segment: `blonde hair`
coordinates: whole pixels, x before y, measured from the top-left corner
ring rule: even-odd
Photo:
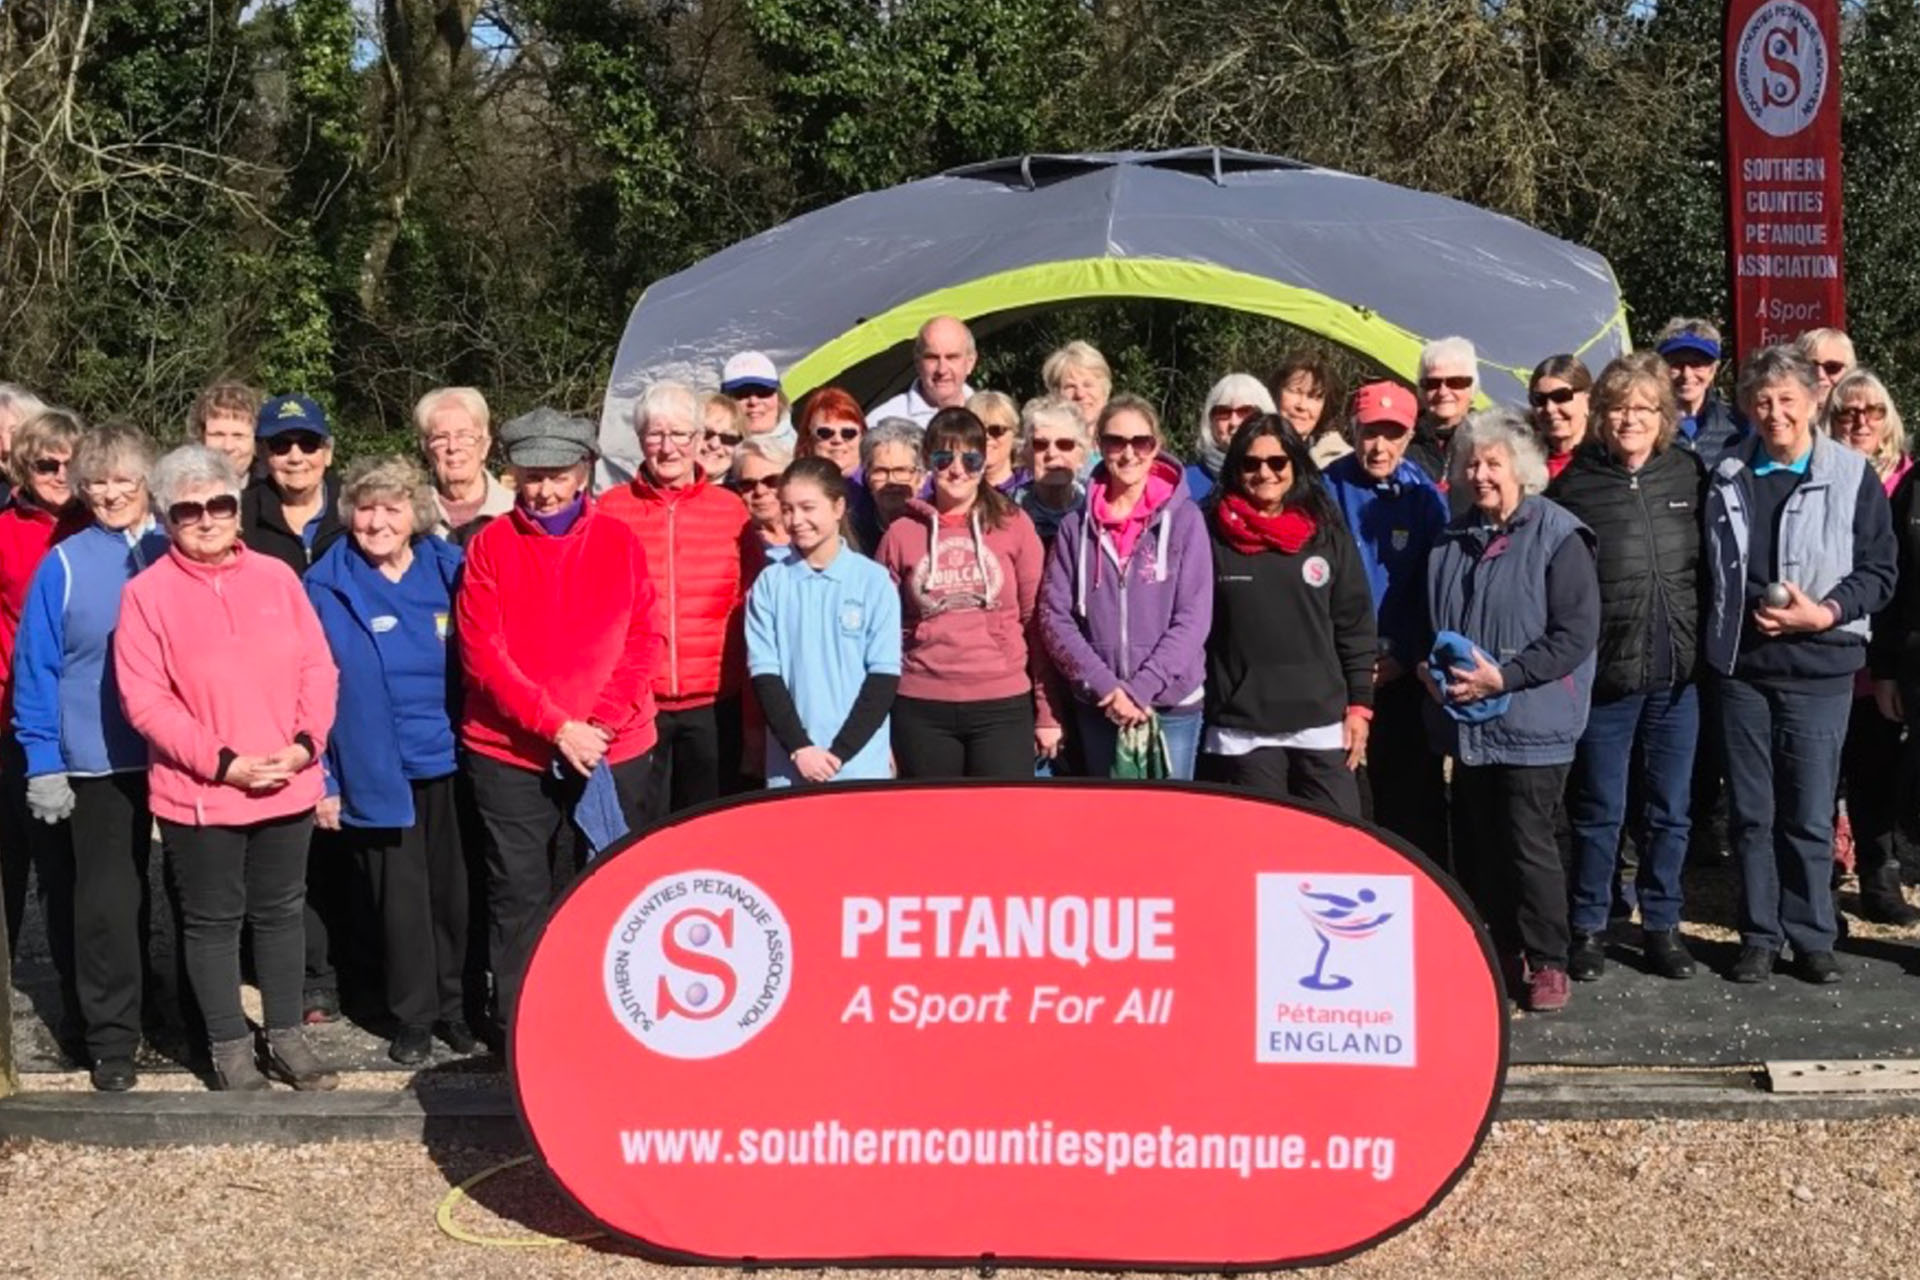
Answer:
[[[724,393],[715,391],[707,393],[700,398],[701,424],[704,430],[706,412],[710,409],[717,407],[727,414],[734,431],[744,438],[748,436],[747,419],[743,408],[736,399]]]
[[[1844,354],[1844,359],[1850,370],[1858,365],[1854,346],[1848,334],[1838,328],[1820,327],[1803,331],[1793,340],[1793,345],[1810,363],[1817,360],[1816,352],[1821,345],[1831,342],[1839,345]]]
[[[422,396],[415,406],[413,418],[418,433],[424,438],[431,427],[433,417],[443,408],[454,407],[465,411],[483,432],[490,432],[490,410],[482,394],[475,388],[463,386],[435,388]]]
[[[415,535],[429,533],[441,520],[437,499],[424,474],[416,464],[398,455],[362,458],[349,467],[341,483],[338,511],[342,523],[350,525],[354,511],[370,498],[395,495],[405,498],[413,510]]]
[[[991,419],[992,423],[1018,429],[1020,425],[1020,412],[1012,398],[1003,392],[986,390],[974,393],[965,403],[965,407],[985,424]]]
[[[1655,351],[1635,351],[1617,358],[1606,366],[1592,386],[1590,421],[1604,443],[1614,444],[1605,416],[1609,410],[1623,405],[1634,390],[1644,388],[1654,396],[1661,417],[1654,451],[1661,452],[1670,446],[1677,432],[1679,410],[1671,379],[1667,374],[1665,362]]]
[[[1057,395],[1067,374],[1076,369],[1092,373],[1110,394],[1112,386],[1112,375],[1110,365],[1102,353],[1088,342],[1076,339],[1056,350],[1047,357],[1042,367],[1042,379],[1049,391]]]
[[[77,446],[86,426],[77,414],[62,408],[45,408],[15,428],[11,440],[8,467],[17,488],[31,492],[32,464],[42,454],[52,449],[64,447],[70,454]]]
[[[1857,367],[1837,379],[1831,393],[1827,414],[1828,430],[1839,439],[1838,413],[1851,393],[1864,393],[1870,402],[1876,402],[1885,408],[1885,413],[1880,436],[1869,456],[1877,474],[1884,479],[1897,467],[1906,450],[1906,437],[1903,421],[1885,385],[1877,375],[1864,367]]]

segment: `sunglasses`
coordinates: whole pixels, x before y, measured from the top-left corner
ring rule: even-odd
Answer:
[[[737,481],[737,490],[743,494],[750,494],[760,490],[769,493],[777,492],[783,477],[778,473],[754,479],[744,478]]]
[[[1887,419],[1887,409],[1885,405],[1872,406],[1849,406],[1836,409],[1834,413],[1836,420],[1872,423],[1881,423]]]
[[[1850,367],[1846,362],[1836,360],[1817,361],[1817,368],[1831,378],[1837,378],[1846,372]]]
[[[1421,379],[1421,386],[1424,391],[1431,392],[1444,388],[1458,391],[1470,390],[1474,384],[1474,378],[1465,374],[1443,377],[1428,377]]]
[[[988,437],[995,440],[1003,439],[1010,434],[1013,429],[1004,425],[990,424],[984,427],[985,432]]]
[[[39,458],[32,463],[32,469],[35,474],[46,476],[56,475],[66,470],[69,464],[69,459]]]
[[[1078,446],[1078,441],[1072,438],[1053,439],[1042,437],[1035,437],[1030,445],[1035,455],[1056,452],[1064,454],[1072,453]]]
[[[1290,471],[1290,460],[1283,455],[1265,456],[1246,455],[1241,459],[1240,467],[1243,474],[1250,477],[1257,475],[1262,470],[1270,471],[1275,477],[1284,477]]]
[[[1549,391],[1529,393],[1529,403],[1536,409],[1545,407],[1549,403],[1562,405],[1570,403],[1579,392],[1568,386]]]
[[[708,444],[718,444],[728,448],[736,447],[742,442],[741,434],[708,430],[705,434],[704,439]]]
[[[205,516],[220,521],[236,518],[240,507],[239,498],[230,494],[220,494],[203,502],[187,501],[174,503],[166,510],[170,523],[177,525],[198,524]]]
[[[1118,453],[1130,449],[1137,455],[1144,456],[1157,450],[1157,442],[1151,434],[1127,436],[1112,434],[1102,434],[1100,441],[1103,452]]]
[[[297,447],[305,454],[316,454],[323,448],[326,442],[325,438],[312,433],[302,432],[289,432],[272,437],[266,442],[268,450],[275,457],[285,457]]]
[[[984,454],[970,450],[959,453],[949,449],[934,450],[929,456],[929,461],[934,471],[944,471],[951,467],[957,457],[967,474],[978,474],[984,470],[985,462]]]
[[[852,426],[842,426],[837,428],[829,426],[818,426],[813,429],[814,439],[824,443],[831,442],[837,439],[842,442],[850,443],[858,439],[861,433],[859,428]]]

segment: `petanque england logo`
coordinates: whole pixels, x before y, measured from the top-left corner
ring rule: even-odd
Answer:
[[[1411,1067],[1417,1064],[1413,881],[1409,875],[1259,874],[1256,878],[1257,960],[1255,1026],[1257,1062]]]
[[[1774,0],[1759,7],[1744,25],[1735,49],[1736,86],[1744,111],[1761,130],[1774,137],[1788,137],[1811,125],[1824,97],[1829,77],[1827,45],[1814,14],[1796,0]]]
[[[603,974],[610,1011],[636,1040],[657,1053],[680,1059],[705,1059],[730,1053],[754,1037],[778,1015],[791,984],[793,960],[790,929],[774,901],[752,881],[725,872],[693,870],[663,877],[650,883],[619,916],[606,946]]]

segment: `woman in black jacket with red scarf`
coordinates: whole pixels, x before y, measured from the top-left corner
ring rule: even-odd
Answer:
[[[1227,449],[1209,519],[1215,574],[1213,624],[1207,643],[1206,722],[1199,777],[1279,798],[1307,800],[1359,817],[1362,810],[1355,771],[1365,753],[1377,646],[1370,585],[1344,521],[1324,490],[1305,443],[1281,417],[1267,413],[1242,424]]]

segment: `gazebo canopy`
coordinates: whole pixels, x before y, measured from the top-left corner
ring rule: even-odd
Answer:
[[[1215,148],[1163,152],[1027,156],[979,164],[840,202],[741,242],[649,288],[634,309],[616,355],[601,425],[604,481],[625,478],[638,463],[631,406],[648,384],[668,377],[713,387],[725,358],[739,350],[764,350],[781,370],[789,398],[834,381],[869,403],[904,387],[912,377],[911,341],[924,320],[945,313],[967,319],[978,335],[1046,306],[1087,299],[1164,299],[1222,307],[1275,318],[1357,351],[1411,382],[1421,345],[1447,333],[1470,337],[1480,354],[1483,389],[1492,399],[1518,402],[1531,367],[1550,354],[1573,351],[1596,368],[1629,345],[1618,287],[1604,257],[1511,219],[1455,200],[1279,158]]]

